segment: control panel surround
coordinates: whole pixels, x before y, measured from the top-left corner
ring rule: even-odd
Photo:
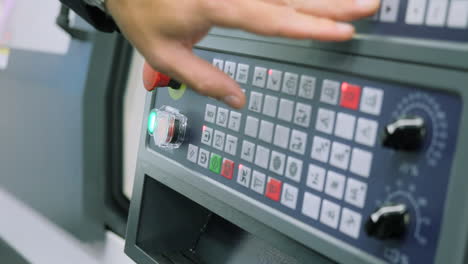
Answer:
[[[442,137],[436,143],[440,148],[438,163],[434,164],[423,154],[433,141],[426,142],[421,153],[402,153],[381,146],[382,128],[398,118],[397,106],[412,101],[414,106],[408,113],[421,116],[427,120],[438,117],[446,127],[440,134],[456,139],[461,105],[457,96],[414,88],[378,82],[331,72],[237,56],[197,50],[198,55],[214,64],[236,80],[245,90],[248,100],[247,108],[240,111],[230,109],[218,102],[199,96],[188,90],[186,95],[177,101],[172,101],[166,90],[158,90],[152,108],[158,108],[170,102],[170,106],[178,109],[188,117],[188,141],[180,149],[169,151],[157,148],[150,137],[148,147],[186,166],[274,209],[370,254],[389,262],[394,258],[433,263],[438,241],[439,230],[448,181],[448,177],[435,177],[434,175],[450,175],[451,161],[456,147]],[[382,242],[365,234],[363,226],[367,218],[378,208],[389,203],[404,203],[408,205],[411,218],[408,229],[410,233],[399,242],[392,241]],[[434,131],[441,131],[429,122],[428,133],[432,141]],[[431,175],[431,187],[424,175]],[[352,228],[346,222],[360,222]]]

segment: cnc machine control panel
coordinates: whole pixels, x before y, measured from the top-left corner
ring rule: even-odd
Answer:
[[[455,149],[461,113],[461,99],[455,94],[368,79],[346,74],[290,64],[203,50],[196,50],[197,55],[208,61],[237,81],[244,90],[247,98],[247,106],[241,110],[231,109],[218,101],[198,95],[189,89],[158,89],[153,97],[148,123],[147,147],[198,174],[222,184],[227,192],[235,193],[245,203],[253,204],[260,210],[269,211],[312,236],[320,235],[339,241],[388,263],[434,263]],[[179,148],[162,148],[155,146],[157,129],[175,141],[183,133],[184,139]],[[156,119],[161,108],[177,115],[183,115],[187,124],[182,127],[176,119]],[[281,232],[288,234],[286,226]]]

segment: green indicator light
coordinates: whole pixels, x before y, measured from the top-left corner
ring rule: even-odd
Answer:
[[[216,154],[212,154],[210,161],[209,168],[212,172],[219,174],[221,170],[222,157]]]
[[[156,111],[152,110],[149,115],[148,120],[148,131],[150,135],[152,135],[155,129],[156,115],[157,115]]]

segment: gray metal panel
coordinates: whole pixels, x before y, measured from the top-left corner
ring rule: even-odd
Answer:
[[[2,261],[2,262],[10,264],[29,264],[29,262],[15,250],[11,247],[4,241],[0,238],[0,257]]]
[[[294,40],[259,36],[236,30],[214,28],[209,35],[217,36],[221,36],[253,40],[264,42],[274,43],[292,46],[344,53],[354,55],[360,55],[398,61],[404,61],[422,64],[445,66],[451,68],[468,69],[468,44],[462,43],[433,40],[427,40],[389,36],[380,36],[365,34],[357,34],[351,41],[339,43],[329,43],[307,40]]]
[[[345,263],[380,263],[376,259],[361,252],[324,234],[311,230],[314,236],[308,236],[293,226],[287,225],[283,215],[279,215],[267,208],[263,211],[255,208],[263,208],[262,205],[238,195],[223,186],[185,168],[148,149],[143,135],[140,144],[139,162],[133,200],[128,228],[127,253],[140,259],[145,257],[136,248],[132,237],[138,228],[137,221],[139,215],[142,183],[145,174],[149,175],[201,204],[252,233],[280,245],[296,247],[296,243],[288,244],[283,240],[277,238],[283,236],[270,228],[279,230],[303,244],[337,261]],[[466,87],[468,76],[465,71],[452,70],[423,65],[409,64],[396,61],[387,61],[371,58],[351,56],[302,47],[266,42],[255,42],[242,39],[235,39],[227,37],[209,36],[200,43],[199,47],[220,52],[224,51],[236,54],[244,54],[256,57],[318,67],[384,81],[391,81],[425,87],[431,89],[448,91],[459,94],[465,102],[468,95]],[[466,263],[466,245],[468,234],[468,210],[460,210],[467,208],[468,194],[465,190],[468,180],[463,173],[467,168],[464,162],[468,147],[468,134],[462,132],[468,130],[468,123],[461,124],[458,142],[444,214],[441,237],[435,263]],[[462,120],[466,120],[468,110],[463,108]],[[221,203],[229,203],[232,207],[217,206]],[[149,110],[149,99],[148,95],[145,115]],[[143,123],[142,135],[146,134]],[[268,226],[259,222],[268,222]]]
[[[103,238],[104,232],[103,218],[104,182],[104,146],[101,141],[90,141],[86,144],[93,144],[93,150],[91,154],[84,157],[84,127],[84,122],[104,123],[103,110],[95,108],[102,106],[106,95],[103,91],[111,73],[110,63],[114,54],[115,35],[97,34],[92,42],[79,42],[72,39],[68,54],[62,56],[26,51],[12,50],[8,68],[0,73],[0,114],[2,135],[0,139],[0,184],[7,190],[57,224],[84,240],[94,240]],[[102,128],[97,126],[91,129],[94,135],[99,134]],[[85,111],[94,111],[92,115],[86,115]]]

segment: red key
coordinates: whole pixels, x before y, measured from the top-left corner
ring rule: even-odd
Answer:
[[[233,177],[234,166],[234,162],[230,160],[226,159],[224,159],[222,167],[221,174],[222,176],[228,179],[232,179]]]
[[[355,110],[357,110],[359,105],[361,93],[361,87],[357,85],[353,85],[346,82],[343,82],[341,86],[341,96],[340,105],[343,107]]]
[[[280,196],[281,192],[282,182],[273,178],[268,178],[268,179],[265,196],[271,199],[271,200],[278,201],[280,200]]]

